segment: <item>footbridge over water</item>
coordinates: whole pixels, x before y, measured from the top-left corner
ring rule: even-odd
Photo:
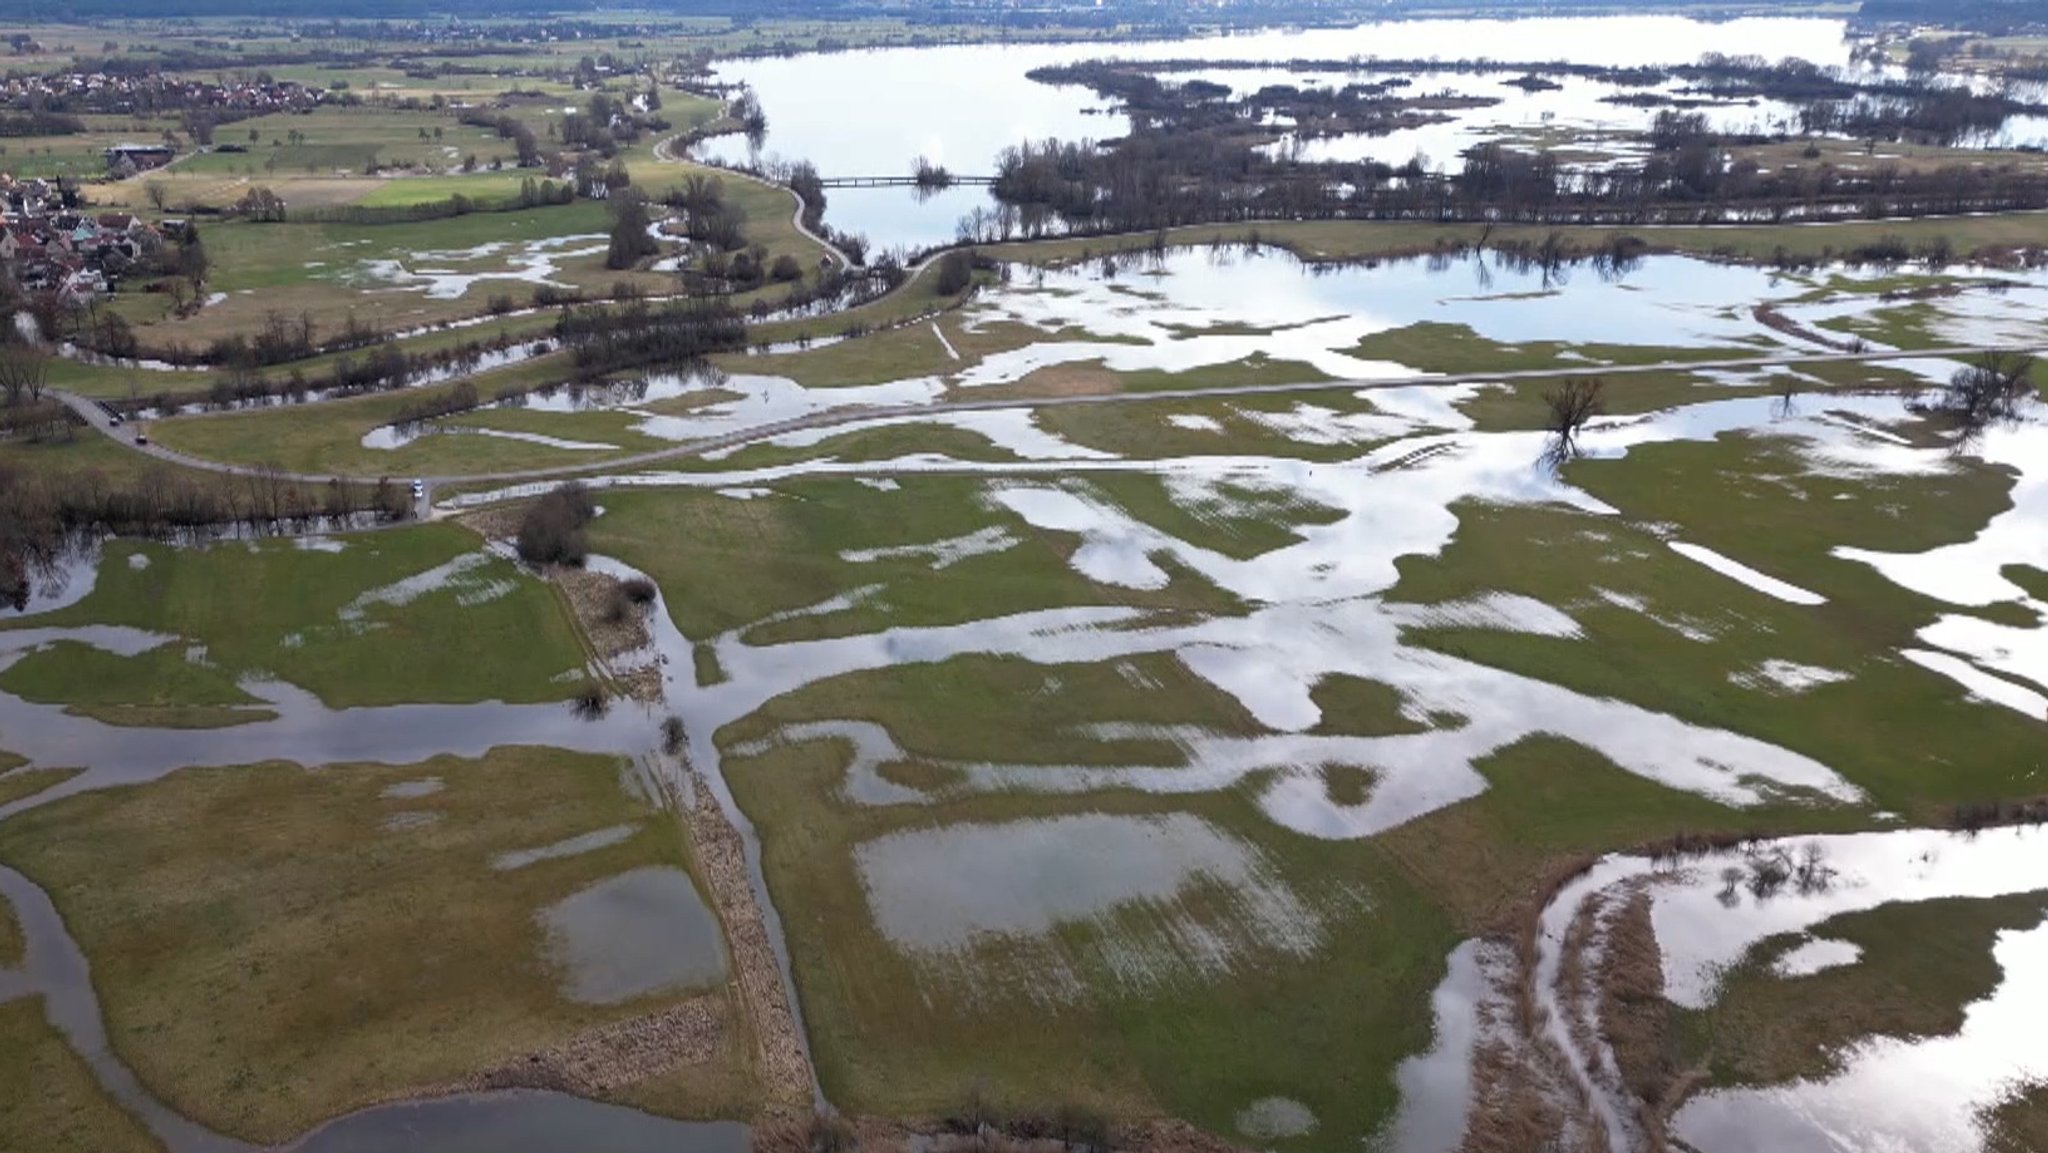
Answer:
[[[825,188],[922,187],[938,190],[952,186],[986,186],[994,184],[993,176],[966,176],[952,175],[943,181],[924,180],[912,175],[891,176],[845,176],[820,178],[820,185]]]

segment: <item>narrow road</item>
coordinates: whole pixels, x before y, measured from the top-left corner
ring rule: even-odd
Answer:
[[[1623,377],[1672,372],[1754,369],[1836,363],[1863,363],[1911,359],[1964,359],[1992,353],[2035,355],[2048,351],[2042,348],[1976,345],[1908,351],[1816,352],[1791,351],[1764,356],[1612,366],[1580,365],[1572,367],[1236,385],[1057,396],[973,399],[886,406],[848,406],[601,461],[507,471],[418,477],[425,489],[417,510],[425,518],[437,486],[456,483],[515,484],[592,474],[630,471],[662,462],[747,446],[796,432],[966,412],[1173,401],[1346,390],[1359,391],[1411,387],[1446,387],[1466,384],[1555,380],[1585,377]],[[171,464],[234,476],[274,476],[302,483],[374,483],[391,475],[276,473],[264,468],[195,458],[152,442],[139,443],[136,423],[113,424],[107,411],[93,400],[56,390],[51,391],[90,425],[128,448]]]
[[[676,134],[662,140],[653,147],[652,154],[658,162],[673,164],[698,163],[699,167],[780,190],[789,194],[797,202],[791,220],[796,230],[838,260],[845,261],[847,256],[829,241],[811,230],[803,220],[804,202],[792,188],[740,170],[691,161],[675,153],[674,145],[684,134]]]

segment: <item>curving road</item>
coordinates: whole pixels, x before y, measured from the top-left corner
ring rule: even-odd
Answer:
[[[715,165],[703,164],[675,154],[673,146],[684,134],[679,133],[657,142],[652,149],[652,155],[657,162],[672,164],[692,163],[715,172],[756,183],[788,193],[796,203],[791,222],[797,230],[837,260],[845,261],[847,256],[828,240],[811,230],[803,220],[804,202],[793,189],[747,172]]]
[[[430,514],[435,487],[453,483],[515,484],[599,473],[630,471],[666,461],[746,446],[796,432],[965,412],[1191,400],[1238,396],[1553,380],[1591,376],[1620,377],[1671,372],[1754,369],[1833,363],[1862,363],[1908,359],[1963,359],[1993,353],[2038,355],[2048,347],[1976,345],[1907,351],[1815,352],[1794,351],[1751,357],[1611,366],[1583,365],[1572,367],[1392,377],[1372,377],[1289,383],[1267,383],[1074,395],[972,399],[888,406],[846,406],[647,451],[590,462],[519,470],[419,477],[426,489],[417,511],[423,519]],[[134,451],[180,466],[235,476],[273,476],[304,483],[374,483],[389,475],[274,473],[266,468],[192,457],[152,442],[139,444],[133,424],[116,425],[99,402],[54,389],[50,391],[97,430]]]

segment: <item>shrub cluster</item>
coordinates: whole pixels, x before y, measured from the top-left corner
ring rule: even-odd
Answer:
[[[534,565],[581,565],[588,556],[584,528],[594,518],[596,510],[587,488],[578,482],[568,482],[548,493],[528,507],[520,522],[516,538],[517,551],[522,560]]]

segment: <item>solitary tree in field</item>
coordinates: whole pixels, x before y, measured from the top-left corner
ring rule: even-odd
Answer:
[[[1547,427],[1554,437],[1547,455],[1559,462],[1575,457],[1578,451],[1577,437],[1591,417],[1604,413],[1603,382],[1597,378],[1569,378],[1556,388],[1544,394],[1548,420]]]
[[[1544,398],[1548,411],[1550,431],[1567,439],[1574,439],[1591,417],[1604,413],[1603,382],[1597,378],[1570,378],[1556,389],[1545,393]]]
[[[1967,436],[1991,424],[2016,419],[2023,407],[2039,395],[2033,382],[2034,362],[2031,357],[2013,353],[1993,351],[1981,355],[1972,363],[1956,371],[1937,402],[1937,409],[1956,423]]]

